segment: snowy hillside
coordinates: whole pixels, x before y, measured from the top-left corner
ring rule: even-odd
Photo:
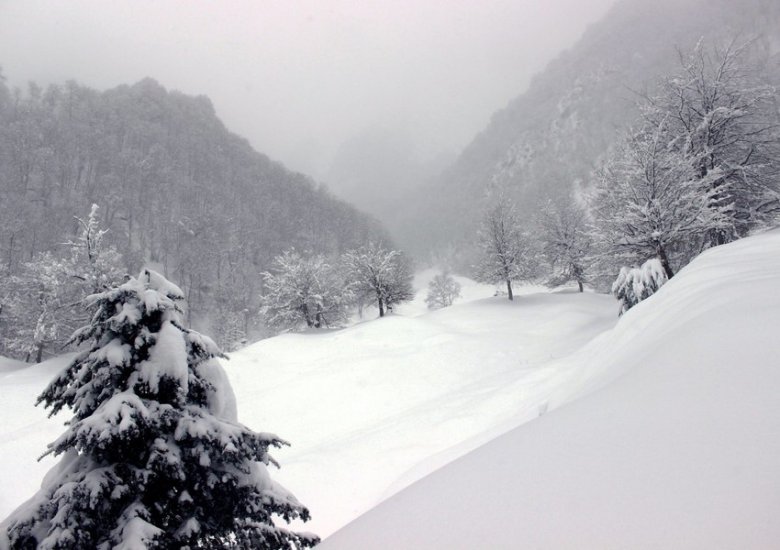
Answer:
[[[400,492],[325,541],[321,549],[444,548],[450,549],[570,548],[776,548],[780,535],[780,400],[780,343],[777,332],[780,307],[780,230],[710,250],[691,263],[654,296],[628,312],[615,327],[572,356],[584,383],[583,388],[613,380],[609,385],[494,440]]]
[[[556,362],[614,324],[617,304],[608,296],[567,292],[551,293],[535,287],[521,288],[515,303],[493,295],[495,289],[461,278],[463,299],[450,308],[430,313],[423,305],[424,291],[412,302],[398,308],[397,314],[377,320],[373,318],[345,330],[283,335],[254,344],[223,363],[237,395],[240,421],[255,429],[275,432],[292,443],[291,448],[273,453],[283,467],[273,476],[292,491],[311,509],[313,519],[305,528],[326,536],[400,489],[477,446],[546,410],[552,392],[569,392],[567,382],[576,381],[576,371],[569,366],[556,367]],[[63,430],[64,415],[46,420],[44,411],[33,406],[34,399],[65,360],[59,360],[0,374],[0,415],[3,419],[0,436],[0,519],[34,492],[53,460],[34,461]],[[432,271],[418,276],[416,286],[423,290]]]
[[[486,128],[479,133],[453,164],[407,202],[405,219],[391,228],[405,249],[418,251],[456,242],[459,248],[465,247],[478,222],[480,209],[474,207],[485,199],[485,185],[501,185],[513,191],[523,214],[532,214],[539,199],[568,193],[591,182],[592,173],[620,132],[637,123],[637,92],[654,89],[660,76],[678,69],[679,59],[676,48],[689,49],[699,40],[728,42],[730,36],[755,36],[762,45],[759,63],[763,77],[776,85],[780,80],[780,65],[778,61],[780,26],[780,3],[775,0],[619,0],[600,22],[591,26],[576,45],[553,61],[535,78],[527,90],[494,114]]]

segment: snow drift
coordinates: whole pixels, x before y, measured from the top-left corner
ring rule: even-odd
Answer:
[[[655,295],[627,312],[617,326],[566,360],[579,362],[581,393],[611,383],[559,409],[515,429],[415,483],[325,540],[320,549],[475,548],[771,548],[780,538],[780,384],[780,231],[775,231],[707,251],[677,275]]]

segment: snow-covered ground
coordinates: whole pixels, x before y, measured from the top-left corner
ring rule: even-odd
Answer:
[[[557,548],[621,548],[752,549],[777,548],[780,535],[780,233],[776,231],[711,250],[690,264],[656,294],[627,313],[614,328],[568,359],[578,363],[584,388],[611,383],[543,417],[523,425],[442,468],[389,499],[325,541],[320,548],[346,550],[416,548],[474,549]]]
[[[493,296],[493,287],[482,287],[486,297],[415,317],[414,303],[392,316],[359,324],[341,331],[285,335],[263,341],[237,353],[225,365],[238,398],[239,419],[257,429],[274,431],[292,443],[291,449],[275,453],[283,467],[274,475],[309,507],[314,519],[307,528],[324,536],[396,491],[447,462],[521,422],[540,415],[550,394],[573,374],[555,366],[554,359],[565,356],[616,322],[616,304],[610,297],[566,292],[521,295],[514,303]]]
[[[463,298],[453,307],[431,313],[424,305],[425,286],[434,273],[428,270],[415,279],[420,292],[416,299],[382,320],[373,318],[343,330],[289,334],[262,341],[235,354],[224,364],[237,396],[240,421],[259,431],[273,431],[291,442],[291,447],[274,453],[283,468],[272,473],[310,508],[314,519],[304,527],[324,537],[398,490],[501,433],[545,411],[549,396],[574,376],[570,368],[557,368],[557,361],[616,323],[616,303],[608,296],[566,291],[551,293],[537,287],[520,288],[515,303],[493,295],[494,288],[461,278]],[[66,413],[47,420],[45,410],[33,407],[34,399],[65,361],[58,359],[43,364],[0,374],[0,399],[0,487],[0,519],[34,492],[54,459],[34,462],[63,429]]]
[[[355,549],[408,548],[509,548],[768,547],[780,539],[780,468],[780,373],[777,369],[780,352],[780,231],[728,245],[703,255],[649,300],[632,309],[616,324],[617,302],[605,295],[524,288],[514,303],[493,295],[493,288],[462,279],[464,298],[451,308],[429,313],[420,296],[387,318],[366,320],[344,330],[288,334],[251,345],[224,363],[237,396],[240,420],[256,430],[277,432],[293,445],[275,453],[283,468],[271,473],[310,507],[314,520],[304,527],[325,537],[355,519],[323,543],[322,548]],[[67,414],[49,420],[33,400],[67,357],[32,366],[0,362],[0,519],[33,493],[54,460],[34,461],[60,433]],[[433,272],[417,277],[420,289]]]

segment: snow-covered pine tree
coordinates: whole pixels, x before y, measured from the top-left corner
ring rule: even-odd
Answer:
[[[273,272],[266,272],[262,274],[265,290],[261,298],[262,312],[268,324],[276,328],[296,328],[302,326],[313,328],[320,328],[324,326],[340,326],[346,322],[351,295],[340,274],[320,255],[304,257],[293,249],[284,252],[275,258],[273,264]]]
[[[479,235],[479,243],[482,249],[482,257],[480,263],[476,266],[475,275],[478,281],[493,284],[502,283],[506,285],[508,299],[513,301],[512,281],[526,277],[530,271],[528,254],[529,242],[522,234],[518,217],[515,206],[509,197],[500,193],[485,213]]]
[[[211,339],[180,326],[182,291],[153,271],[145,270],[138,277],[89,298],[94,314],[91,324],[74,333],[74,342],[93,342],[38,397],[53,414],[68,406],[75,413],[63,435],[50,445],[47,454],[64,455],[44,479],[41,490],[5,521],[10,549],[61,549],[220,548],[285,549],[310,547],[319,540],[313,535],[292,532],[275,525],[272,517],[308,519],[309,513],[291,494],[271,480],[265,466],[274,462],[267,450],[286,443],[274,435],[254,432],[237,422],[235,400],[227,378],[216,358],[221,354]]]
[[[425,301],[429,309],[437,309],[451,306],[460,295],[461,286],[452,276],[449,272],[445,271],[435,275],[433,279],[429,282],[427,295]]]
[[[386,309],[391,310],[394,305],[413,299],[414,294],[412,283],[412,273],[409,264],[400,251],[387,249],[379,243],[371,242],[364,246],[347,252],[342,257],[342,262],[350,282],[350,286],[353,290],[358,300],[376,303],[378,307],[380,317],[384,317]]]

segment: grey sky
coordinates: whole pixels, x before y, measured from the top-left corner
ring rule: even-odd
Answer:
[[[256,148],[296,169],[322,175],[339,144],[368,127],[378,126],[409,135],[423,156],[462,149],[486,124],[491,114],[525,89],[531,76],[562,50],[572,45],[590,23],[601,17],[614,0],[306,0],[205,1],[133,0],[0,0],[0,65],[13,86],[31,79],[44,83],[72,79],[101,89],[151,76],[166,86],[188,93],[208,95],[230,129],[248,138]]]

